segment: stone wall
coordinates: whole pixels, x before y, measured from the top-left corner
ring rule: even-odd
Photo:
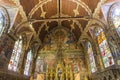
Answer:
[[[14,40],[10,38],[7,34],[3,34],[0,38],[0,71],[4,71],[7,70],[7,67],[11,56],[14,44]]]

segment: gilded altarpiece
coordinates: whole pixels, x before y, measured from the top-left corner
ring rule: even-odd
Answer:
[[[44,79],[47,80],[82,80],[81,78],[85,77],[86,75],[86,68],[84,64],[85,64],[84,59],[85,61],[84,56],[84,54],[81,48],[80,50],[76,44],[75,36],[70,32],[63,27],[59,27],[50,32],[46,36],[44,40],[44,46],[40,51],[39,49],[38,57],[36,62],[36,66],[34,78],[37,78],[37,75],[42,74],[44,74]],[[83,75],[81,77],[81,74],[85,74]]]

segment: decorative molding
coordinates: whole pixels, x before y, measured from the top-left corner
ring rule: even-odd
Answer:
[[[44,30],[48,31],[49,27],[48,25],[47,27],[47,22],[51,22],[49,21],[44,21],[41,26],[38,27],[40,27],[37,34],[38,36],[44,26],[45,27],[47,28]],[[57,16],[56,14],[55,16]],[[52,17],[54,17],[53,15]]]
[[[39,29],[38,31],[38,35],[40,33],[42,28],[45,26],[47,31],[49,28],[48,27],[50,26],[45,25],[48,23],[46,22],[50,22],[52,21],[46,21],[43,23],[42,24]],[[80,23],[78,22],[80,21],[74,20],[73,19],[73,24],[76,23],[74,24],[78,25],[79,29],[80,27],[81,32],[83,32],[83,29]],[[61,13],[62,16],[66,17],[70,17],[71,16],[67,15]],[[56,15],[50,17],[52,18],[57,17],[57,13]],[[71,27],[72,27],[72,26],[71,25]]]
[[[93,15],[94,18],[99,18],[100,9],[102,4],[106,1],[108,0],[100,0],[100,1],[97,6],[97,7],[94,12]]]
[[[79,8],[79,4],[77,2],[77,6],[76,9],[73,10],[73,11],[75,15],[73,16],[75,16],[79,15],[78,8]]]
[[[40,6],[41,10],[41,14],[40,17],[45,18],[45,16],[47,12],[44,11],[42,7],[42,5]]]
[[[94,18],[98,18],[99,20],[99,16],[101,5],[107,0],[102,0],[98,3],[97,7],[94,12],[92,17]],[[96,22],[92,20],[94,19],[91,19],[86,26],[87,30],[86,28],[85,32],[88,31],[88,28],[90,25],[95,23]]]
[[[59,4],[59,0],[57,0],[57,17],[61,16],[62,6],[62,0],[60,0],[60,7]],[[59,11],[59,6],[60,8],[60,14]]]
[[[92,15],[92,11],[91,10],[84,2],[76,0],[71,0],[77,4],[77,8],[74,10],[73,10],[75,14],[75,15],[79,15],[78,8],[79,6],[83,7],[88,14],[89,15],[93,16]],[[45,0],[43,1],[39,1],[39,3],[34,6],[31,10],[28,16],[29,19],[33,17],[31,16],[41,7],[45,4],[53,0],[46,0],[48,1]],[[43,18],[44,16],[46,13],[43,11],[44,12],[41,14]],[[61,8],[63,7],[60,7],[61,11],[62,9]],[[58,1],[57,4],[58,5]],[[58,10],[58,6],[57,7]],[[41,10],[42,10],[42,9],[41,8]],[[58,11],[57,10],[57,12],[58,12]]]
[[[40,27],[37,34],[38,36],[44,26],[45,27],[47,28],[44,30],[48,31],[49,27],[48,25],[47,27],[47,22],[51,22],[50,21],[47,21],[43,22],[41,26],[38,27]],[[79,25],[78,26],[80,30],[82,34],[83,31],[83,28],[79,22],[78,20],[73,20],[73,24]],[[61,13],[62,16],[66,17],[70,17],[71,16],[67,15]],[[57,16],[57,14],[53,16],[50,17],[53,18]],[[71,32],[73,30],[72,27],[73,26],[69,26],[71,27]],[[74,29],[76,28],[74,27],[73,25]]]
[[[40,17],[46,18],[45,17],[46,12],[44,11],[42,7],[43,7],[43,5],[53,0],[42,0],[44,1],[39,0],[39,3],[37,4],[33,7],[28,15],[28,19],[31,19],[34,13],[40,8],[41,8],[42,13],[40,15]],[[76,10],[75,8],[73,11],[75,14],[75,16],[79,15],[78,9],[80,5],[84,10],[85,8],[85,10],[88,14],[89,15],[91,16],[92,12],[90,8],[83,2],[79,0],[70,0],[73,2],[77,4]],[[38,35],[37,33],[38,36],[39,32],[41,32],[41,30],[46,24],[46,30],[50,29],[49,28],[49,25],[48,27],[46,23],[49,21],[44,21],[46,22],[42,23],[42,27],[41,25],[38,31]],[[73,20],[73,25],[74,23],[78,25],[82,33],[83,31],[83,29],[81,25],[78,20]],[[20,2],[18,1],[12,0],[15,1],[16,4],[20,6]],[[58,16],[58,12],[55,16],[57,17]],[[61,15],[63,15],[62,12]],[[58,4],[58,3],[57,2],[57,4]],[[57,7],[58,7],[58,6],[57,5]],[[22,9],[23,9],[23,8],[22,7]],[[60,9],[61,9],[61,8],[60,7]],[[52,15],[52,17],[53,17],[53,16]],[[72,26],[71,25],[71,27],[72,27]]]
[[[89,29],[90,25],[97,23],[98,23],[98,24],[102,25],[105,24],[100,21],[99,23],[98,22],[97,18],[98,19],[99,19],[99,14],[101,6],[106,0],[102,0],[98,3],[97,7],[94,12],[92,18],[93,16],[93,19],[91,19],[86,26],[86,28],[84,30],[80,38],[79,37],[79,42],[81,40],[83,36],[82,35],[85,35],[86,33]],[[96,18],[95,20],[94,18]]]
[[[20,15],[22,16],[22,21],[27,21],[27,17],[22,5],[20,4],[20,0],[11,0],[19,7],[20,11]]]
[[[47,21],[46,21],[43,23],[42,24],[39,29],[37,34],[38,36],[41,31],[43,27],[44,27],[48,28],[47,23]],[[47,29],[46,28],[46,30],[47,30]]]
[[[79,22],[78,20],[73,20],[73,23],[76,23],[80,29],[81,31],[82,32],[83,32],[83,28]],[[63,13],[60,14],[64,17],[71,17],[71,16],[63,14]],[[68,21],[69,21],[69,20],[68,19]],[[72,29],[72,26],[71,27]]]
[[[85,10],[88,14],[88,15],[92,16],[92,11],[91,10],[83,1],[79,0],[71,0],[74,2],[78,4],[80,5],[78,6],[80,6],[85,9]]]
[[[98,18],[99,20],[99,16],[101,5],[107,0],[102,0],[98,3],[97,7],[94,12],[92,17],[94,18]],[[88,31],[88,26],[89,26],[95,23],[95,21],[91,19],[86,26],[87,30],[84,32]]]
[[[73,21],[71,25],[70,24],[71,28],[71,33],[72,31],[73,30],[75,29],[74,23]]]
[[[28,19],[31,19],[33,14],[40,8],[38,7],[40,7],[49,2],[53,0],[44,0],[42,1],[38,1],[40,2],[33,7],[28,15]]]

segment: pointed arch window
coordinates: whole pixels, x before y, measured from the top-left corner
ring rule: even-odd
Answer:
[[[94,57],[93,50],[90,42],[88,42],[87,45],[87,52],[89,56],[90,68],[92,73],[96,72],[97,70]]]
[[[3,32],[5,27],[4,26],[4,17],[2,12],[0,10],[0,34],[1,36]]]
[[[10,23],[9,16],[8,12],[6,8],[2,6],[0,6],[0,37],[3,33],[3,32],[7,33],[5,32],[8,31],[9,25],[10,24],[9,21]]]
[[[26,63],[25,64],[24,75],[30,76],[30,69],[32,61],[32,51],[30,50],[27,55]]]
[[[17,70],[18,72],[18,67],[20,66],[18,66],[20,59],[20,58],[22,54],[22,46],[23,40],[22,42],[22,37],[20,36],[19,38],[15,43],[13,51],[11,57],[8,67],[8,70],[11,70],[16,72]]]
[[[4,13],[0,8],[0,36],[1,36],[5,28],[5,22],[6,24],[5,20],[5,16]]]
[[[109,47],[108,44],[105,34],[102,28],[98,27],[99,28],[95,28],[96,33],[95,31],[97,39],[97,40],[101,54],[105,68],[110,66],[114,65],[113,55],[112,57],[112,55]]]
[[[118,3],[114,3],[111,7],[108,14],[108,22],[114,26],[117,33],[120,38],[120,2],[116,2]]]

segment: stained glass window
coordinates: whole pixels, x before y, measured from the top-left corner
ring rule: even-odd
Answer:
[[[110,66],[115,64],[114,63],[113,57],[111,53],[110,49],[108,45],[108,43],[106,39],[106,37],[102,28],[96,28],[96,31],[97,41],[99,45],[99,47],[102,57],[105,68]]]
[[[24,74],[28,76],[30,75],[30,68],[32,60],[32,51],[30,50],[27,55],[26,64],[25,65]]]
[[[4,20],[5,22],[4,17],[4,16],[2,12],[0,10],[0,36],[1,36],[3,32],[5,27],[4,26]]]
[[[8,67],[8,69],[14,71],[18,71],[18,66],[22,52],[22,37],[20,36],[19,38],[15,43],[13,51],[11,57]]]
[[[94,57],[93,51],[90,41],[89,43],[88,41],[87,46],[88,51],[87,52],[89,56],[89,59],[91,71],[93,73],[97,71],[97,70]]]
[[[114,26],[117,32],[117,33],[119,36],[120,38],[120,3],[116,3],[113,5],[112,6],[110,9],[108,20],[111,22],[110,25],[112,23]],[[109,18],[110,18],[110,19],[109,20]]]

